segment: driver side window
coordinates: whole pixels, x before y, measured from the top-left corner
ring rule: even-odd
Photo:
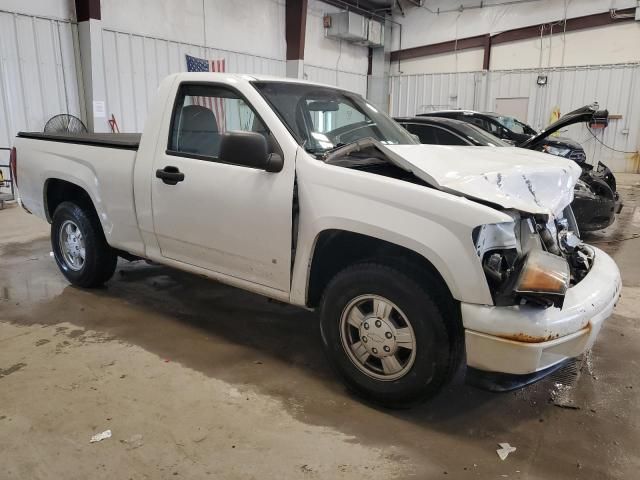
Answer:
[[[262,121],[240,95],[233,90],[222,86],[194,84],[185,84],[180,87],[173,115],[171,127],[171,133],[168,150],[178,153],[196,155],[216,158],[219,154],[220,142],[223,133],[230,131],[241,131],[262,133],[269,142],[268,131]]]

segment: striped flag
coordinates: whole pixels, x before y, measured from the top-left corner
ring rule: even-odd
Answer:
[[[216,117],[219,131],[223,133],[226,129],[225,104],[225,98],[201,96],[199,97],[194,97],[193,100],[197,105],[203,106],[213,111]],[[187,72],[225,72],[225,59],[213,60],[208,60],[195,57],[186,54]]]

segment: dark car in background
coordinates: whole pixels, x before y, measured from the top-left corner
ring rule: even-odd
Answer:
[[[582,168],[582,174],[574,190],[574,199],[572,206],[580,231],[592,231],[605,228],[614,222],[615,216],[621,206],[618,201],[618,197],[615,191],[615,180],[611,174],[613,189],[599,171],[585,162],[578,162]],[[411,133],[415,135],[420,139],[421,143],[443,145],[498,147],[513,146],[474,124],[445,117],[433,116],[419,116],[406,118],[396,118],[395,120]],[[533,145],[538,146],[538,142],[534,140]]]
[[[517,145],[527,140],[538,133],[528,125],[512,117],[507,116],[494,113],[485,113],[468,110],[442,110],[428,113],[419,114],[420,117],[433,117],[448,118],[465,122],[470,123],[491,134],[514,145]]]
[[[607,125],[608,111],[599,111],[591,106],[586,106],[567,114],[539,133],[527,124],[511,116],[487,112],[479,112],[467,110],[445,110],[419,114],[419,116],[449,118],[472,124],[515,146],[522,146],[527,149],[524,144],[528,143],[534,149],[573,160],[579,163],[586,161],[586,155],[582,146],[576,141],[569,138],[550,135],[559,129],[574,123],[578,123],[582,121]],[[534,145],[531,139],[536,139],[543,134],[544,145]],[[550,127],[559,123],[559,127],[550,132]]]

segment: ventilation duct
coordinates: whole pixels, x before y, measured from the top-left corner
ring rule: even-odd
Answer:
[[[327,14],[323,20],[327,38],[342,40],[361,45],[375,47],[379,47],[383,45],[384,41],[384,27],[382,23],[373,19],[370,19],[350,11]]]
[[[326,28],[326,37],[341,40],[352,42],[367,42],[368,21],[362,16],[349,11],[335,13],[327,14],[324,18],[324,24]]]

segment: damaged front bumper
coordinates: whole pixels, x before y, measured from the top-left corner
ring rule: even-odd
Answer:
[[[621,279],[617,265],[606,253],[594,247],[595,257],[592,268],[580,283],[567,290],[562,308],[553,307],[543,308],[534,305],[492,306],[462,303],[461,310],[465,333],[467,365],[478,370],[520,375],[529,374],[547,369],[569,358],[578,356],[592,346],[605,319],[609,317],[619,297],[621,289]]]

